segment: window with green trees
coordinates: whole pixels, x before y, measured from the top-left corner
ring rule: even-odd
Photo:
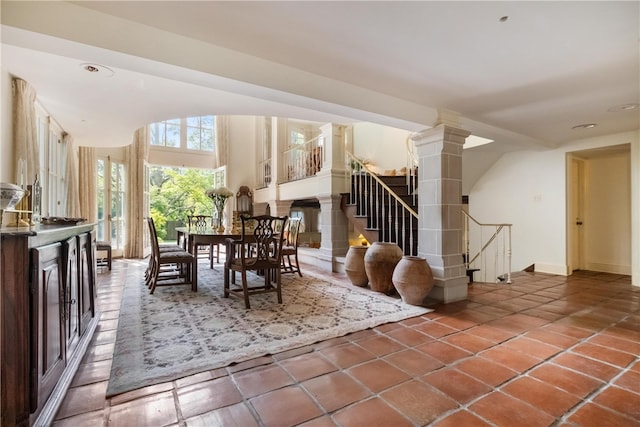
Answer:
[[[181,226],[185,224],[188,215],[197,214],[212,215],[212,201],[205,195],[206,190],[215,185],[224,185],[224,169],[222,169],[222,178],[219,170],[215,170],[153,166],[149,169],[150,189],[150,215],[154,220],[160,240],[169,240],[175,238],[174,230],[176,226]]]

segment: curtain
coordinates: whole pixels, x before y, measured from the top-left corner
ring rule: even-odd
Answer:
[[[36,92],[34,88],[25,81],[20,79],[14,79],[12,83],[13,107],[13,141],[15,157],[14,159],[15,171],[15,182],[20,185],[24,185],[33,184],[35,177],[39,172],[39,164],[40,160],[38,143],[37,138],[37,121],[35,107]]]
[[[66,163],[65,182],[67,187],[66,190],[66,216],[76,218],[82,217],[79,194],[78,179],[78,165],[76,151],[73,142],[73,138],[66,133],[63,138],[66,148]]]
[[[78,194],[80,203],[80,217],[86,218],[90,222],[97,222],[97,159],[94,147],[79,147],[78,152],[78,181],[83,183],[78,188]]]
[[[148,134],[148,128],[146,126],[135,131],[132,144],[127,147],[128,171],[128,180],[126,224],[126,238],[124,254],[124,258],[144,258],[145,242],[144,236],[145,230],[145,223],[144,219],[147,214],[147,204],[145,200],[146,191],[145,174],[145,169],[149,151]]]
[[[227,164],[229,156],[228,152],[229,148],[229,116],[215,116],[216,126],[215,125],[216,136],[215,146],[216,154],[216,163],[213,167],[216,168]]]

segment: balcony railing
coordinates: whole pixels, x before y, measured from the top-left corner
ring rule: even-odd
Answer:
[[[320,135],[302,144],[293,145],[285,151],[283,156],[285,168],[287,175],[287,181],[293,181],[309,177],[314,176],[321,170],[324,162],[324,137]]]

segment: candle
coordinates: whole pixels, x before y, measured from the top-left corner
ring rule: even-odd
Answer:
[[[26,188],[25,187],[24,185],[25,183],[25,170],[24,170],[26,162],[22,159],[18,159],[19,174],[20,180],[19,184],[22,189]]]

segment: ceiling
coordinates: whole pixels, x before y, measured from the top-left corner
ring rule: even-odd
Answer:
[[[113,146],[129,144],[134,129],[153,121],[199,114],[233,114],[270,115],[325,122],[369,121],[418,132],[442,119],[497,142],[487,149],[553,148],[576,139],[640,129],[639,109],[612,111],[615,107],[640,103],[640,3],[636,1],[452,2],[352,1],[285,2],[145,1],[15,2],[2,0],[2,69],[33,84],[44,107],[80,145]],[[108,72],[88,73],[81,65],[98,64]],[[572,127],[589,123],[598,124],[590,129]]]

